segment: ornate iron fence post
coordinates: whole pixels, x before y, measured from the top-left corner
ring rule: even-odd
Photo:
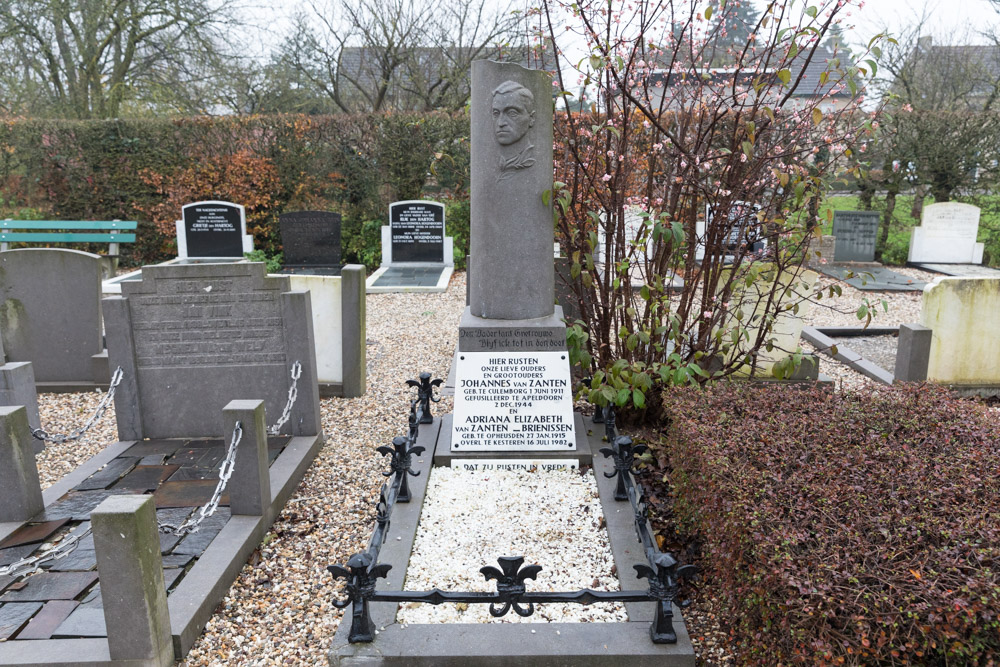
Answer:
[[[606,478],[618,477],[614,498],[617,501],[625,501],[629,499],[626,484],[626,478],[632,471],[635,456],[640,455],[649,448],[645,445],[633,445],[631,438],[627,436],[616,437],[611,448],[603,448],[599,450],[604,456],[613,458],[615,472],[605,473]]]
[[[678,563],[671,553],[661,553],[654,558],[655,570],[646,565],[634,565],[638,578],[646,578],[649,582],[649,595],[656,600],[656,606],[654,619],[650,627],[650,635],[653,642],[659,644],[672,644],[677,642],[677,637],[672,624],[673,614],[672,609],[679,587],[679,580],[693,574],[695,567],[688,565],[678,568]]]
[[[386,577],[392,565],[384,564],[373,565],[373,558],[369,553],[363,552],[352,555],[346,568],[338,565],[330,565],[327,569],[335,579],[343,578],[346,582],[347,600],[333,600],[334,607],[342,609],[352,605],[352,620],[348,639],[350,643],[373,642],[375,628],[370,616],[369,601],[374,594],[377,579]]]
[[[489,612],[493,617],[501,617],[505,615],[512,609],[520,616],[525,617],[531,616],[534,612],[534,604],[529,602],[526,608],[521,606],[520,602],[527,589],[524,583],[527,578],[536,579],[538,573],[542,570],[542,566],[532,565],[521,568],[524,562],[524,557],[499,557],[500,569],[490,566],[483,567],[480,571],[487,580],[496,579],[497,583],[498,595],[503,606],[497,609],[495,603],[490,603]]]
[[[411,441],[405,437],[399,436],[393,439],[392,447],[384,446],[378,447],[377,451],[384,456],[391,454],[390,471],[381,473],[386,477],[395,476],[401,480],[396,500],[405,503],[410,502],[410,494],[408,486],[408,476],[418,476],[421,472],[412,470],[412,456],[422,454],[426,449],[422,446],[410,447]]]
[[[419,423],[424,424],[432,423],[433,419],[431,411],[431,402],[436,403],[440,401],[440,397],[434,397],[434,389],[440,386],[444,381],[440,378],[431,380],[431,373],[424,372],[419,375],[419,380],[407,380],[406,385],[417,388],[421,409],[421,413]]]

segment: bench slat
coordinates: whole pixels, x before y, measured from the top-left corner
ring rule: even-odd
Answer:
[[[135,242],[136,235],[132,233],[110,233],[106,234],[92,233],[54,233],[32,232],[12,232],[0,231],[0,241],[5,243],[14,242],[76,243],[84,242],[109,243],[130,243]]]
[[[28,221],[14,220],[1,220],[0,229],[14,229],[35,230],[39,229],[62,230],[135,230],[137,226],[137,221],[59,221],[37,220]]]

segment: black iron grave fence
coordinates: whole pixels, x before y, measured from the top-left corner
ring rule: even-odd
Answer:
[[[388,531],[393,506],[410,501],[407,477],[420,475],[412,467],[413,456],[423,453],[424,447],[415,445],[420,424],[432,423],[431,403],[439,400],[433,390],[443,382],[440,378],[432,381],[429,373],[422,373],[419,380],[409,380],[406,385],[417,388],[417,397],[411,400],[408,436],[395,438],[391,447],[381,446],[376,450],[384,456],[390,456],[389,471],[381,473],[392,480],[383,485],[376,507],[375,527],[365,550],[352,555],[346,565],[330,565],[327,569],[335,579],[345,579],[346,599],[333,601],[334,606],[341,609],[351,607],[350,643],[372,642],[376,631],[368,609],[371,602],[463,603],[488,604],[491,616],[502,617],[511,611],[523,617],[532,616],[535,603],[573,603],[586,605],[598,602],[654,602],[655,612],[650,628],[650,638],[657,644],[676,644],[677,637],[673,627],[672,605],[676,602],[681,581],[694,573],[694,565],[680,566],[672,554],[659,551],[647,522],[648,506],[633,477],[634,459],[647,449],[644,445],[634,445],[629,437],[618,434],[613,408],[598,408],[594,421],[604,423],[607,441],[612,445],[599,451],[613,460],[615,471],[604,475],[617,478],[614,500],[631,503],[637,537],[643,546],[647,563],[634,565],[638,579],[647,579],[646,590],[602,591],[589,588],[563,592],[528,591],[526,579],[535,579],[543,568],[537,565],[524,566],[524,557],[499,557],[499,567],[485,566],[479,570],[487,581],[496,580],[496,592],[445,591],[435,588],[428,591],[376,591],[377,580],[385,578],[393,565],[377,561]],[[678,606],[688,606],[686,600]]]

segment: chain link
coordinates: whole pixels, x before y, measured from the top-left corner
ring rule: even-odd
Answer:
[[[290,419],[292,407],[296,401],[298,393],[297,388],[297,382],[301,376],[302,367],[300,362],[296,361],[292,366],[291,371],[291,376],[292,382],[289,388],[287,402],[281,415],[275,424],[267,429],[268,435],[277,435],[284,424]]]
[[[190,517],[177,527],[171,524],[160,524],[160,531],[180,536],[196,532],[203,521],[214,514],[217,509],[222,496],[234,469],[237,449],[243,434],[241,423],[237,421],[234,427],[231,441],[225,459],[222,464],[219,475],[219,481],[211,498],[205,505],[200,508],[196,516]]]
[[[21,577],[38,571],[43,564],[64,558],[74,551],[81,540],[92,532],[90,526],[80,534],[70,534],[52,548],[35,556],[24,558],[0,569],[0,576]]]
[[[51,434],[39,427],[30,429],[32,436],[39,440],[51,443],[60,444],[70,441],[78,440],[95,424],[99,421],[113,400],[116,390],[123,377],[123,369],[119,366],[114,373],[106,393],[91,416],[83,426],[74,430],[67,434]]]

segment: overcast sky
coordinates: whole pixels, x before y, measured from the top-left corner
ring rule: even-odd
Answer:
[[[930,18],[925,25],[936,42],[949,43],[960,41],[964,43],[984,43],[984,39],[975,33],[1000,28],[1000,16],[986,0],[889,0],[868,0],[860,11],[854,10],[852,16],[844,23],[855,23],[853,34],[859,41],[866,41],[886,27],[893,33],[900,33],[918,23],[924,12]],[[961,39],[948,39],[952,37]]]

